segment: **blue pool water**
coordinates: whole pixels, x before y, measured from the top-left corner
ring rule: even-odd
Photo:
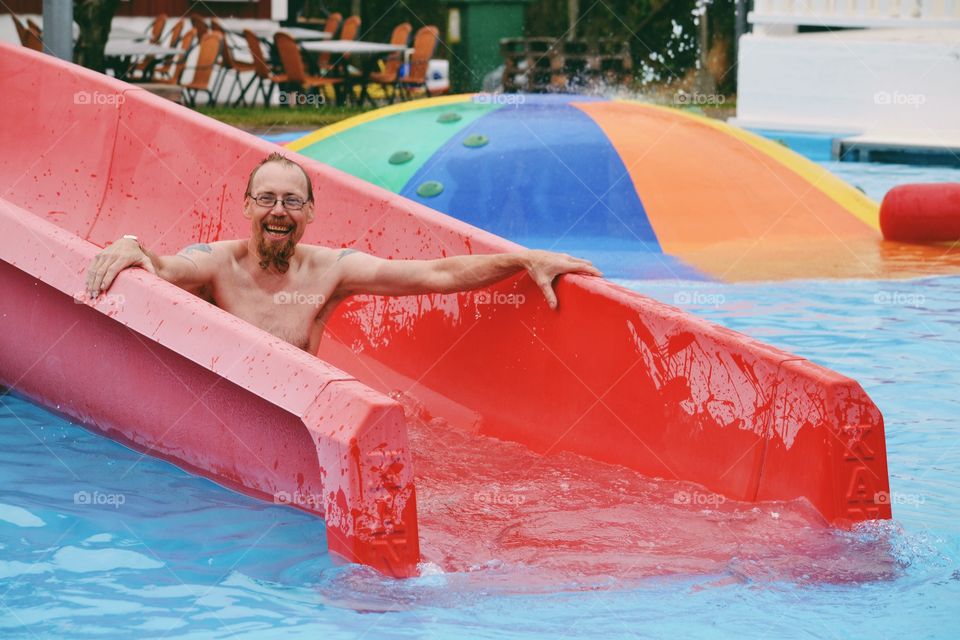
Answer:
[[[396,582],[355,566],[335,566],[327,555],[323,522],[299,512],[247,498],[89,433],[11,395],[0,397],[0,637],[77,638],[165,637],[170,638],[530,638],[794,636],[837,638],[958,637],[960,630],[960,364],[960,276],[906,281],[813,281],[729,286],[703,282],[619,280],[620,284],[665,301],[691,300],[686,309],[857,378],[885,414],[894,519],[846,533],[819,527],[800,504],[732,505],[706,510],[664,510],[661,498],[677,487],[602,465],[557,455],[516,478],[468,477],[462,492],[495,491],[527,498],[513,513],[540,523],[533,530],[547,541],[586,531],[594,538],[590,553],[573,557],[566,569],[554,566],[562,551],[527,542],[497,547],[491,539],[476,540],[470,509],[455,508],[462,494],[445,495],[431,477],[422,481],[426,547],[432,554],[456,556],[457,546],[494,549],[481,563],[454,557],[455,571],[431,563],[421,578]],[[895,183],[931,179],[960,179],[945,171],[865,165],[830,166],[877,198]],[[522,467],[530,457],[518,446],[450,440],[446,450],[461,451],[464,468],[483,455],[513,456]],[[420,430],[414,433],[414,444],[441,435]],[[567,502],[561,523],[548,519]]]

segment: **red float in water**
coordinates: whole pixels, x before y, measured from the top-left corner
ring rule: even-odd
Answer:
[[[883,199],[880,212],[880,224],[884,238],[888,240],[913,243],[950,242],[960,240],[960,183],[937,183],[935,184],[911,184],[898,186],[889,191]]]

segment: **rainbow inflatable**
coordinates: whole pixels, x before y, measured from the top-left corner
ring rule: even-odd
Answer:
[[[955,271],[958,259],[936,247],[919,247],[882,241],[878,204],[822,167],[772,141],[709,118],[645,103],[575,96],[478,94],[443,97],[388,107],[319,130],[288,144],[289,148],[464,221],[527,246],[557,249],[595,259],[609,276],[631,278],[671,278],[734,281],[806,277],[887,278]]]

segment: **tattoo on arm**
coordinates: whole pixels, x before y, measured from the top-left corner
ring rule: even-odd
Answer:
[[[212,249],[208,243],[196,243],[186,247],[179,252],[177,256],[185,259],[196,265],[195,261],[186,255],[188,252],[198,251],[206,253],[212,253]]]
[[[356,253],[357,251],[353,249],[343,249],[339,254],[337,259],[337,263],[338,262],[343,258],[352,253]]]

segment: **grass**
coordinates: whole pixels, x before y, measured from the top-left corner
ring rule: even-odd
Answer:
[[[274,107],[268,108],[261,106],[250,107],[200,106],[196,108],[198,112],[230,125],[259,134],[270,132],[278,133],[288,130],[321,128],[374,109],[370,106],[358,107],[354,105],[340,107],[330,104],[323,104],[315,106],[307,105],[292,107]],[[698,105],[694,104],[674,104],[665,100],[658,101],[670,106],[720,119],[725,119],[736,114],[736,96],[726,98],[721,104]]]
[[[250,131],[264,132],[269,131],[278,132],[295,128],[309,129],[323,127],[371,110],[372,107],[347,106],[343,107],[320,105],[321,106],[279,107],[266,108],[261,106],[251,107],[198,106],[196,111],[230,125]]]

